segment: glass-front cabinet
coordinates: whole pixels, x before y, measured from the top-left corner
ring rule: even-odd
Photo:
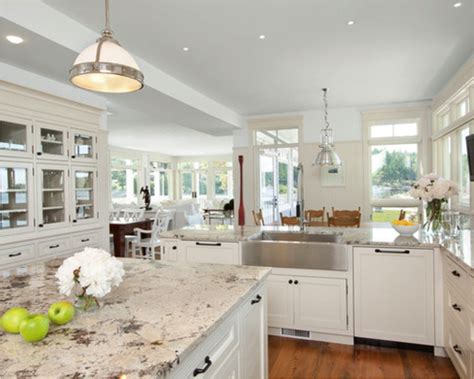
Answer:
[[[31,120],[8,116],[0,113],[0,155],[5,156],[18,156],[29,157],[32,155],[31,140],[32,131],[33,129]]]
[[[36,154],[39,158],[60,160],[64,160],[68,159],[68,135],[67,128],[61,126],[39,122],[37,122],[35,127],[36,131]]]
[[[47,228],[55,226],[61,226],[69,222],[68,203],[68,168],[57,165],[38,165],[38,187],[39,193],[38,200],[39,202],[38,207],[38,227],[43,228]]]
[[[84,167],[77,167],[72,169],[72,173],[74,189],[73,198],[73,223],[82,223],[96,221],[96,181],[97,175],[95,169]]]
[[[86,131],[82,131],[77,129],[71,129],[70,133],[71,147],[71,159],[77,161],[89,162],[97,160],[97,154],[96,147],[97,137],[95,133],[91,133]]]
[[[33,215],[32,206],[33,202],[32,195],[32,165],[28,164],[14,163],[6,163],[0,163],[0,234],[15,233],[20,230],[25,231],[33,228]]]

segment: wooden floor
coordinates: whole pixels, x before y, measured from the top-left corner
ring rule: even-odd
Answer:
[[[454,368],[448,358],[438,358],[429,353],[415,351],[360,345],[352,346],[271,336],[269,336],[269,379],[276,379],[337,379],[405,379],[458,378]]]

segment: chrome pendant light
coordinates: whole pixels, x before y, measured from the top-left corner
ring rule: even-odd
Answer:
[[[334,144],[333,140],[332,129],[329,128],[328,115],[327,88],[322,88],[323,94],[325,117],[325,128],[321,130],[321,141],[320,145],[321,150],[318,154],[314,162],[314,165],[325,166],[341,166],[342,163],[340,158],[334,150]]]
[[[73,66],[69,72],[69,80],[76,86],[88,90],[107,93],[127,93],[139,90],[143,87],[143,83],[144,77],[133,57],[113,38],[113,33],[110,27],[109,16],[109,0],[105,0],[105,27],[100,38],[96,42],[81,52],[75,61]]]

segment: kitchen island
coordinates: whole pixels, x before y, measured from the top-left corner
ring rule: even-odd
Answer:
[[[0,377],[150,377],[183,378],[192,377],[195,370],[206,371],[210,376],[221,377],[234,371],[262,378],[266,377],[266,304],[265,281],[270,272],[269,268],[216,265],[178,265],[123,259],[125,272],[123,283],[104,298],[100,309],[86,313],[78,313],[72,322],[63,326],[51,325],[49,334],[43,341],[33,344],[25,343],[20,336],[0,332],[2,355],[0,359]],[[55,260],[1,273],[0,282],[0,313],[14,306],[23,306],[33,313],[46,313],[50,304],[60,299],[54,275],[62,261]],[[252,368],[243,363],[253,361]]]

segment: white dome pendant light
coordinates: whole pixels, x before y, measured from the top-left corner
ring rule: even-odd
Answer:
[[[143,87],[144,76],[133,57],[113,38],[113,33],[110,27],[109,16],[109,0],[105,0],[105,28],[102,32],[102,36],[92,45],[83,50],[76,59],[73,66],[69,72],[69,79],[76,86],[87,90],[108,93],[127,93],[139,90]]]
[[[327,88],[323,88],[323,97],[325,108],[325,128],[321,130],[321,142],[319,146],[321,150],[318,154],[314,162],[314,165],[325,166],[341,166],[342,163],[340,158],[334,150],[334,144],[333,140],[332,129],[329,128],[328,115]]]

